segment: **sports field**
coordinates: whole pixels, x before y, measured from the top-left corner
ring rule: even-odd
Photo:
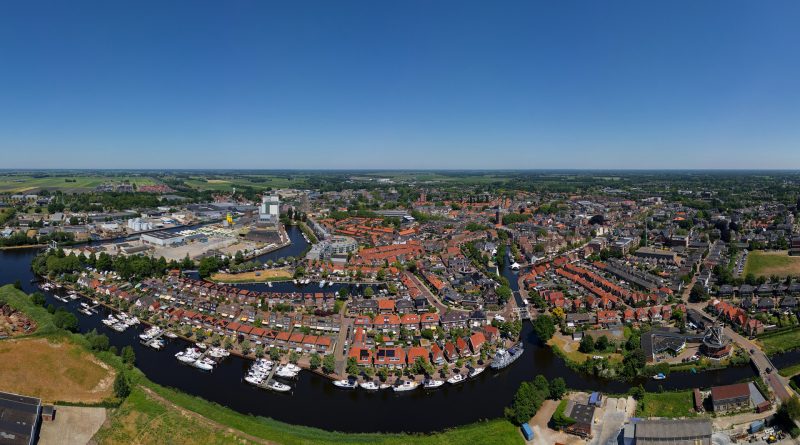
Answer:
[[[37,397],[49,402],[59,401],[89,403],[101,402],[111,396],[115,373],[112,368],[99,360],[79,346],[68,341],[58,342],[44,338],[28,338],[24,339],[0,341],[0,390]]]
[[[66,193],[92,191],[96,187],[105,183],[120,183],[126,181],[137,186],[144,185],[152,185],[157,183],[152,178],[141,176],[115,176],[55,174],[51,175],[26,175],[0,174],[0,193],[28,193],[46,189],[53,191],[60,190]]]
[[[790,275],[800,275],[800,257],[794,256],[789,256],[787,251],[783,250],[781,251],[753,251],[749,253],[744,271],[745,275],[751,273],[757,276],[762,276],[769,277],[773,275],[784,277]]]

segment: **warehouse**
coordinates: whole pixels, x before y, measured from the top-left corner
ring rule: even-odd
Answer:
[[[39,399],[8,393],[0,392],[0,442],[4,445],[29,445],[35,443],[36,436],[35,434],[41,410],[41,402]]]
[[[177,244],[184,242],[184,236],[177,233],[161,232],[152,232],[152,233],[141,234],[141,240],[145,243],[151,244],[164,247],[167,246]]]
[[[629,433],[631,425],[626,426],[624,444],[629,445],[711,445],[712,427],[710,420],[700,419],[689,419],[687,420],[643,420],[633,424],[634,431],[634,439],[630,440]]]

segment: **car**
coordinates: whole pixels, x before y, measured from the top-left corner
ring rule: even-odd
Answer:
[[[750,348],[752,349],[749,350],[750,354],[751,354],[755,353],[755,349]]]

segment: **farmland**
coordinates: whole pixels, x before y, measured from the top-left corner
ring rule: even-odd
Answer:
[[[51,191],[60,190],[67,193],[92,191],[96,187],[105,183],[115,183],[128,182],[137,186],[157,184],[154,179],[146,176],[128,175],[122,176],[89,174],[88,173],[54,173],[30,175],[0,174],[0,193],[35,193],[41,190],[46,189]]]
[[[774,275],[782,277],[790,275],[800,275],[800,257],[789,256],[787,251],[753,251],[748,256],[744,271],[745,275],[752,273],[756,276],[760,276],[769,277]]]

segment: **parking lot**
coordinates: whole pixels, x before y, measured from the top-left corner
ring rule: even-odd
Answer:
[[[617,438],[626,420],[634,416],[636,407],[636,401],[631,397],[626,398],[608,398],[603,401],[600,408],[596,409],[592,429],[592,438],[589,443],[592,445],[613,445],[617,443]]]

